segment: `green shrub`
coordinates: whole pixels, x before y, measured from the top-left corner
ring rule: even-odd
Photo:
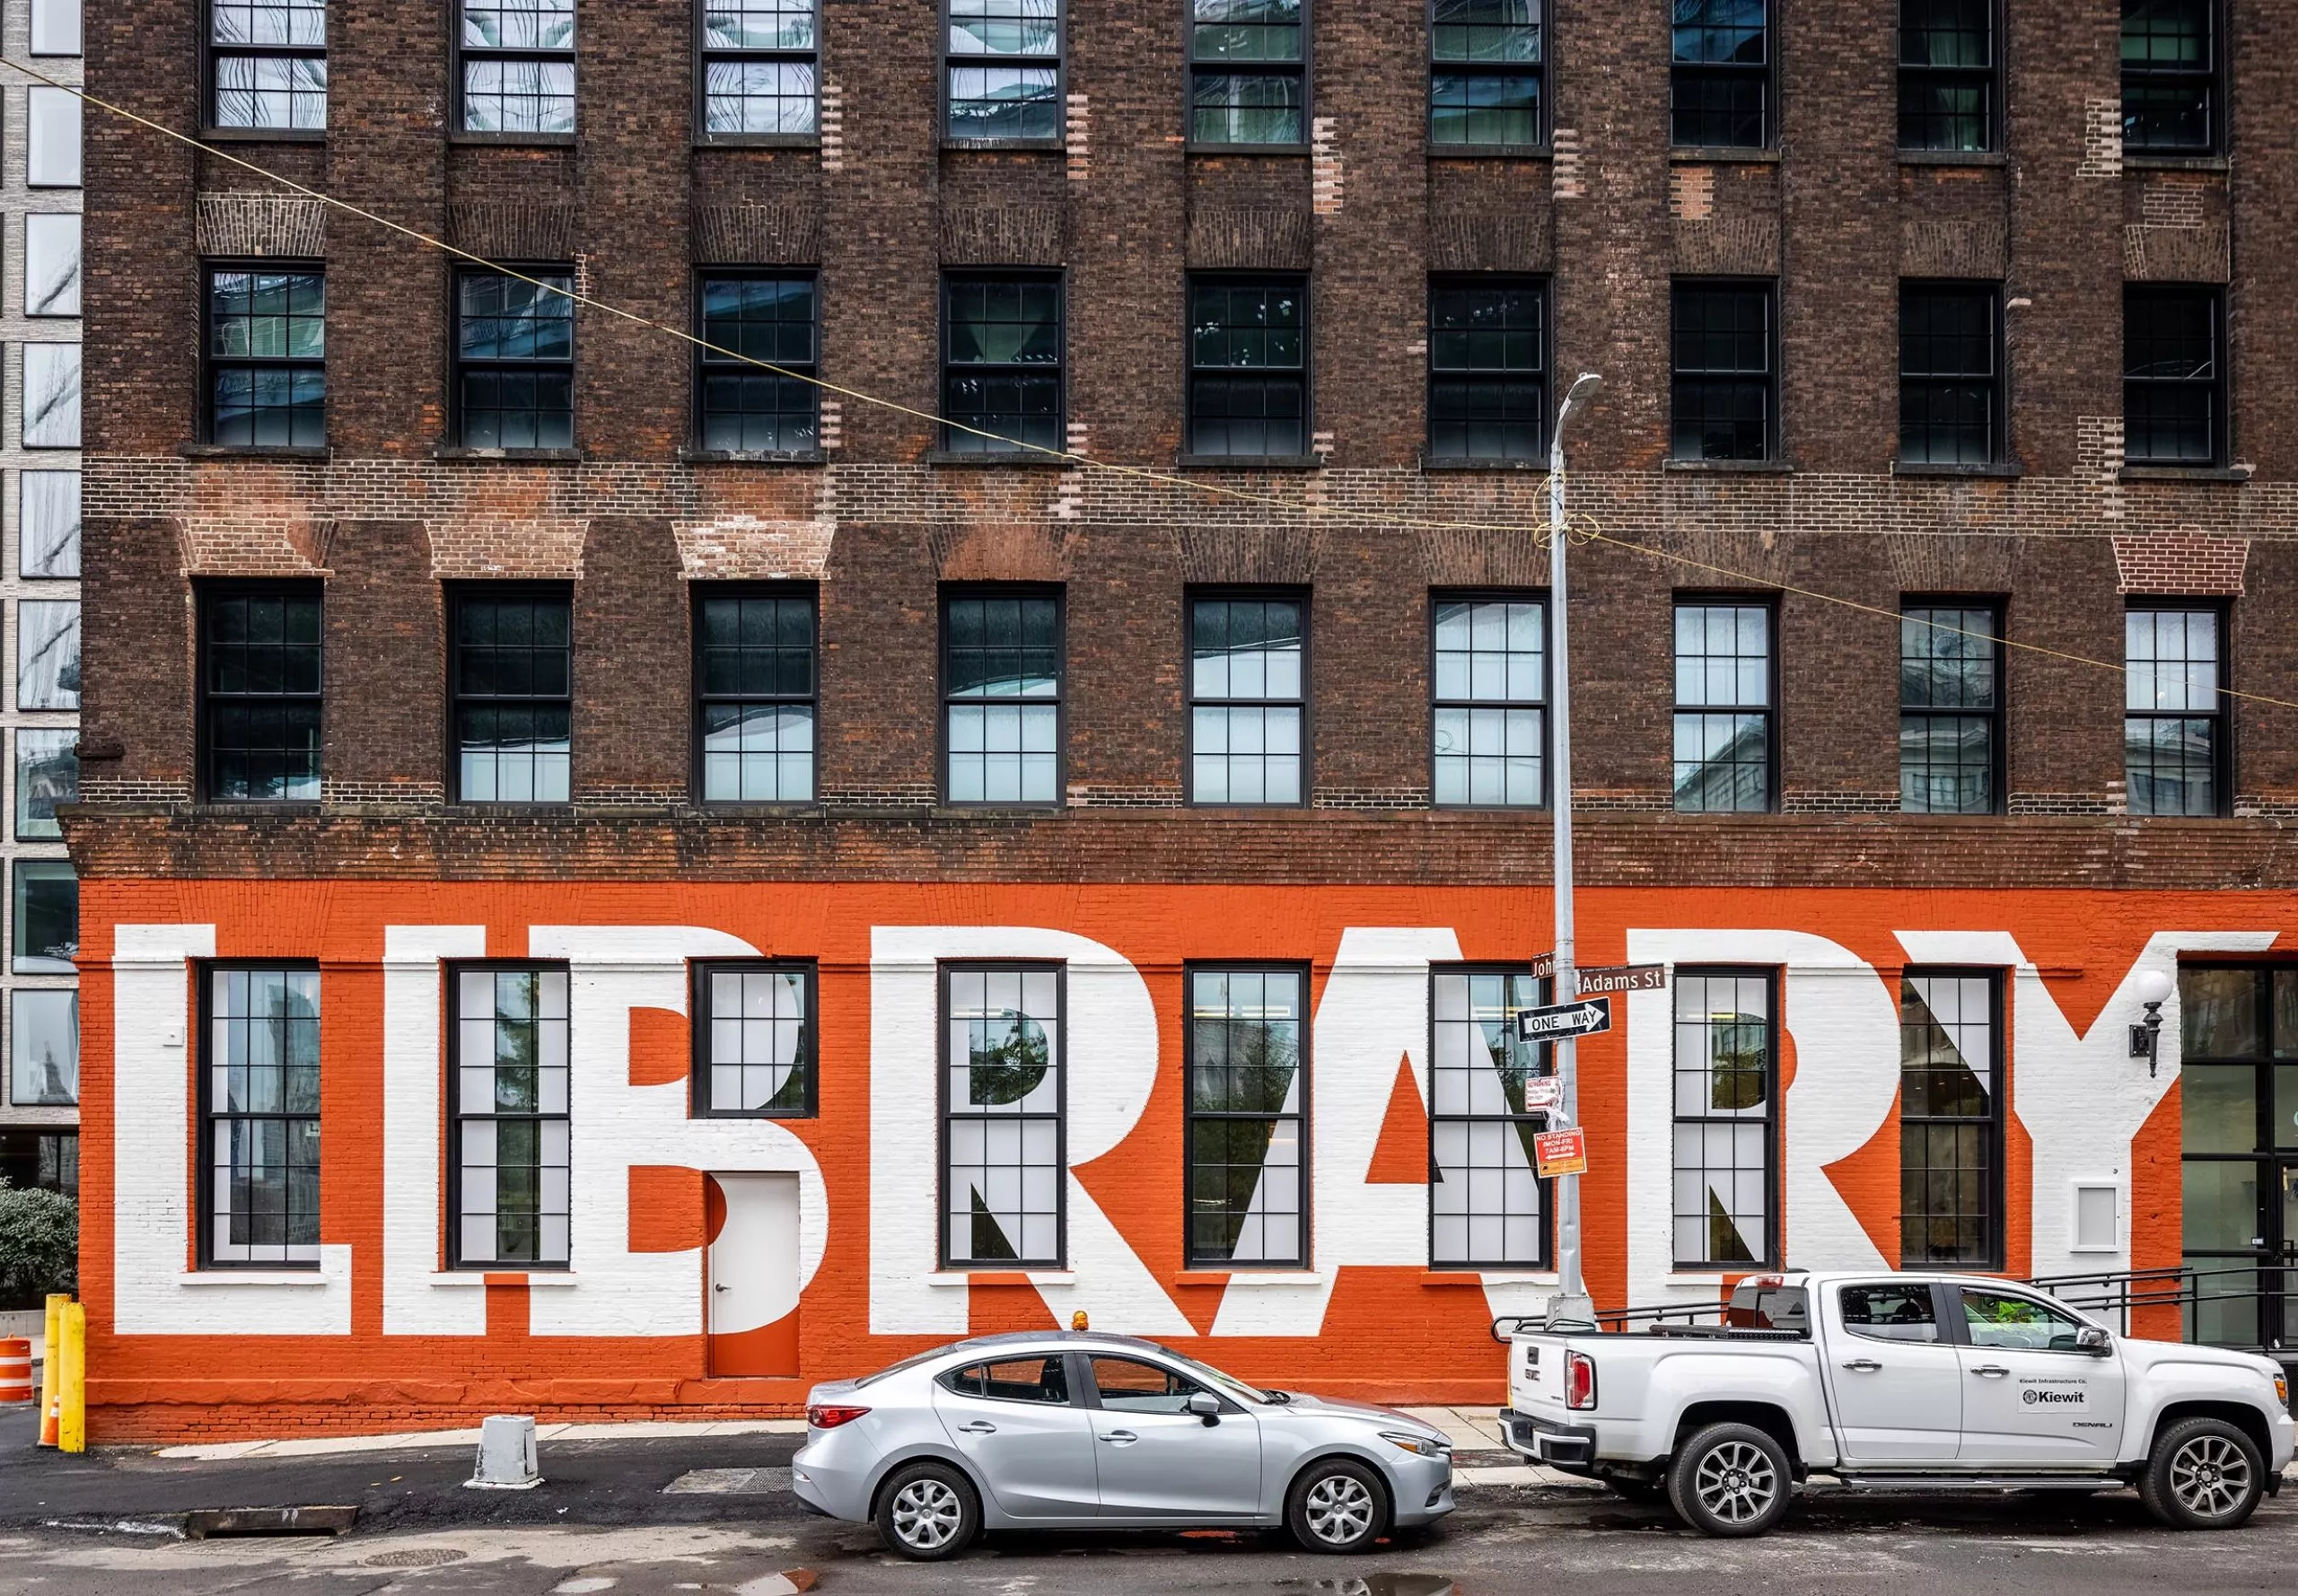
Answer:
[[[78,1209],[75,1198],[46,1189],[14,1188],[0,1178],[0,1308],[38,1306],[48,1293],[76,1290]]]

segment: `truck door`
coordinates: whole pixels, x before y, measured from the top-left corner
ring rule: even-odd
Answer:
[[[2108,1467],[2117,1458],[2124,1418],[2126,1382],[2118,1353],[2079,1351],[2076,1339],[2085,1322],[2044,1300],[2009,1291],[1957,1285],[1952,1292],[1960,1311],[1959,1357],[1963,1370],[1961,1462],[2038,1467]]]
[[[1835,1285],[1822,1348],[1823,1364],[1846,1468],[1951,1461],[1956,1457],[1960,1428],[1963,1377],[1952,1337],[1939,1319],[1934,1291],[1928,1281],[1887,1280]]]

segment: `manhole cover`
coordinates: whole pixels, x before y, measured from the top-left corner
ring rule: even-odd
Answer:
[[[468,1554],[460,1549],[443,1548],[407,1548],[376,1553],[363,1559],[362,1565],[384,1568],[436,1566],[465,1559]]]

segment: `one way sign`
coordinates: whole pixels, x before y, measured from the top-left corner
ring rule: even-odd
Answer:
[[[1556,1040],[1609,1031],[1611,1025],[1610,999],[1598,995],[1573,1004],[1522,1010],[1518,1016],[1519,1039],[1527,1041]]]

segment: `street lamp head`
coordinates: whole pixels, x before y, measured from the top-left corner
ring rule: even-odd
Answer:
[[[2141,1004],[2150,1009],[2157,1007],[2171,996],[2174,987],[2171,978],[2160,969],[2149,969],[2138,974],[2133,983],[2135,994]]]
[[[1565,401],[1566,409],[1592,401],[1602,386],[1603,379],[1600,373],[1583,372],[1574,381],[1567,391]]]

